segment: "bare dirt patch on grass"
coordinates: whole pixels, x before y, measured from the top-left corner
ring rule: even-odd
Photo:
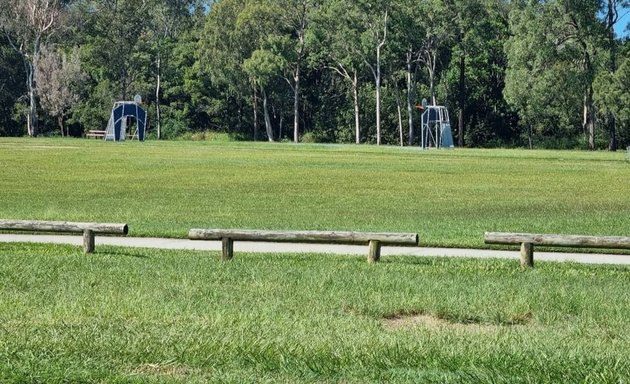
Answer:
[[[393,331],[421,327],[438,330],[450,330],[480,333],[496,332],[503,328],[513,326],[523,326],[527,324],[531,321],[531,314],[520,315],[514,317],[515,321],[510,321],[504,324],[493,324],[483,323],[476,321],[463,322],[451,321],[431,314],[419,313],[406,313],[404,314],[393,314],[384,317],[382,321],[384,329]]]
[[[178,377],[180,378],[188,376],[195,373],[194,369],[171,362],[166,362],[162,363],[149,363],[143,364],[139,366],[132,370],[131,374],[135,376],[136,375],[147,376],[165,376]]]

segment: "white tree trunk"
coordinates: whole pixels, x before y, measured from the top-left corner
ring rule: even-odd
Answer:
[[[300,65],[298,61],[295,71],[294,80],[295,81],[294,90],[294,143],[299,143],[299,104],[300,82]]]
[[[381,90],[381,72],[380,57],[381,45],[378,45],[377,48],[376,77],[375,79],[376,89],[376,121],[377,141],[377,145],[381,145],[381,118],[380,114],[381,110],[381,98],[380,94]]]
[[[387,29],[388,13],[386,10],[384,16],[383,31],[382,40],[377,44],[376,51],[377,56],[376,65],[375,81],[376,85],[376,117],[377,139],[377,145],[381,145],[381,94],[381,48],[385,45],[387,37]]]
[[[161,138],[161,107],[160,100],[161,78],[161,56],[158,51],[157,62],[157,68],[156,89],[155,93],[156,99],[156,115],[157,135],[157,139],[160,140]]]
[[[404,146],[403,122],[402,115],[402,105],[400,96],[399,91],[397,88],[395,91],[397,107],[398,120],[399,130],[399,137],[400,147]]]
[[[32,61],[28,64],[28,72],[27,76],[28,80],[29,112],[28,127],[28,132],[29,136],[33,137],[37,136],[38,132],[37,100],[36,89],[36,73],[35,68],[39,56],[40,44],[40,38],[39,36],[35,38],[33,45]]]
[[[592,97],[588,90],[584,97],[583,112],[583,123],[584,129],[588,136],[588,150],[595,150],[595,127],[593,114],[592,107]]]
[[[414,74],[415,74],[412,70],[412,55],[410,51],[407,54],[407,108],[409,131],[409,145],[412,146],[414,138],[413,113],[413,104],[415,97],[415,89],[414,82],[415,84]]]
[[[257,106],[258,108],[257,99],[257,92],[256,87],[252,87],[252,98],[253,120],[253,135],[254,141],[257,141],[258,137],[258,125],[259,127],[258,119],[258,115]]]
[[[360,145],[360,126],[359,105],[358,84],[357,73],[355,70],[352,84],[353,94],[354,109],[355,127],[355,143]]]
[[[273,142],[274,140],[273,136],[273,132],[270,118],[268,110],[268,100],[267,95],[265,90],[263,88],[262,92],[263,96],[263,106],[264,116],[266,131],[268,138],[269,142]]]

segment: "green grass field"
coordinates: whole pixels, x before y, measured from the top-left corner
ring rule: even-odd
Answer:
[[[390,257],[377,266],[366,264],[364,258],[317,255],[245,254],[229,263],[219,262],[217,253],[162,251],[102,247],[96,254],[84,255],[75,247],[0,244],[0,383],[57,383],[80,382],[107,383],[304,382],[353,383],[381,382],[492,383],[622,383],[630,381],[630,336],[630,268],[541,263],[533,270],[522,271],[511,261]]]
[[[129,222],[131,235],[185,237],[189,228],[313,229],[418,232],[424,245],[457,246],[483,246],[483,231],[510,231],[614,235],[627,235],[630,231],[630,165],[624,153],[505,150],[484,150],[420,151],[415,148],[378,148],[371,146],[336,146],[253,143],[157,142],[112,143],[94,140],[0,139],[0,218],[116,222]]]
[[[369,266],[363,256],[260,254],[239,253],[230,263],[220,262],[217,252],[164,251],[98,246],[95,254],[84,255],[78,247],[0,243],[0,383],[246,383],[250,382],[403,383],[630,383],[630,266],[594,266],[539,262],[535,269],[521,270],[514,261],[391,257]],[[419,151],[415,149],[277,144],[176,142],[116,143],[84,140],[0,138],[0,218],[116,222],[129,222],[131,235],[184,237],[192,227],[368,230],[418,232],[424,245],[481,246],[484,230],[621,235],[630,233],[630,165],[624,153],[492,150]]]

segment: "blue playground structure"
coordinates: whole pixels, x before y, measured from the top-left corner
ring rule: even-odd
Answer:
[[[113,107],[107,127],[104,139],[110,141],[124,141],[127,136],[127,118],[131,117],[135,118],[137,122],[135,132],[130,137],[132,141],[135,137],[140,141],[144,141],[147,118],[147,112],[139,105],[141,101],[130,101],[116,102]]]
[[[454,148],[454,144],[450,124],[448,111],[446,107],[442,106],[426,106],[426,102],[423,102],[423,112],[421,118],[421,149],[436,148]]]

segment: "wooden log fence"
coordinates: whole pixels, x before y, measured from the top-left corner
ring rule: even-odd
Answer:
[[[7,231],[49,232],[54,233],[72,233],[83,234],[83,248],[85,253],[92,253],[95,248],[95,234],[128,235],[128,224],[76,222],[54,221],[18,220],[0,220],[0,230]]]
[[[229,260],[233,258],[233,241],[242,241],[279,242],[312,243],[345,244],[354,245],[369,245],[368,262],[375,263],[379,261],[382,245],[408,246],[419,246],[419,235],[415,233],[387,233],[365,232],[331,231],[299,231],[224,229],[190,229],[188,238],[192,240],[222,240],[222,260]]]
[[[521,255],[520,257],[521,265],[526,268],[534,266],[534,246],[566,247],[579,248],[621,249],[630,249],[630,237],[612,236],[596,236],[574,235],[542,234],[516,233],[492,232],[486,232],[484,236],[485,243],[490,244],[503,244],[508,245],[517,244],[521,244]]]

